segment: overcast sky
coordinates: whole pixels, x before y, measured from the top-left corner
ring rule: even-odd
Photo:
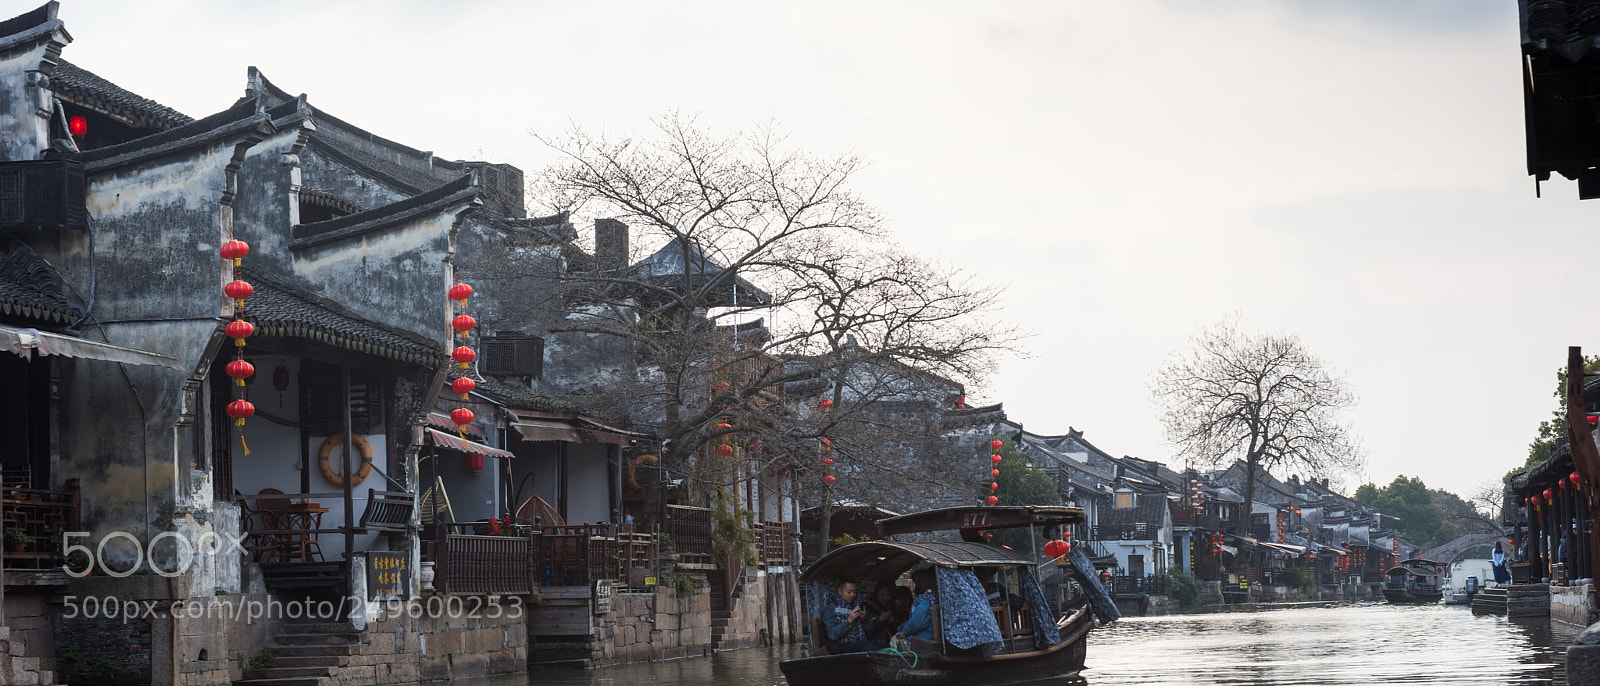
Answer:
[[[1080,430],[1103,450],[1182,464],[1163,441],[1147,387],[1152,372],[1196,330],[1237,312],[1245,329],[1291,332],[1351,380],[1362,400],[1351,421],[1370,452],[1365,479],[1385,483],[1401,472],[1462,494],[1520,464],[1539,421],[1554,409],[1554,373],[1575,343],[1600,353],[1596,300],[1585,277],[1595,260],[1600,201],[1578,202],[1574,183],[1553,181],[1538,200],[1525,166],[1516,2],[1509,0],[882,2],[342,2],[63,1],[61,15],[74,39],[66,59],[194,117],[222,110],[243,93],[247,65],[341,119],[442,157],[488,159],[534,171],[551,159],[529,132],[559,133],[573,123],[595,130],[638,132],[665,109],[698,110],[705,124],[723,132],[772,119],[817,153],[854,152],[872,161],[857,189],[884,211],[901,243],[1007,287],[1005,315],[1033,332],[1028,359],[1012,359],[974,402],[1004,401],[1008,415],[1037,434]]]

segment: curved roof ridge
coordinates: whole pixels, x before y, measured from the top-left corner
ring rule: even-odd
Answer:
[[[62,59],[57,64],[50,78],[50,90],[61,98],[103,113],[129,120],[138,125],[165,131],[193,122],[194,118],[165,105],[127,90],[92,72]]]
[[[386,205],[349,215],[293,227],[291,249],[305,248],[386,227],[436,208],[467,201],[475,198],[480,191],[469,174],[427,192]]]
[[[77,153],[73,157],[85,162],[88,173],[94,173],[151,157],[162,155],[210,141],[236,131],[257,126],[271,127],[269,115],[259,112],[257,101],[241,101],[228,109],[172,129],[119,144]]]

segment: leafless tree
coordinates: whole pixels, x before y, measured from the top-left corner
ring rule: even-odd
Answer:
[[[1352,390],[1292,334],[1243,334],[1229,321],[1194,335],[1188,351],[1174,353],[1152,382],[1152,397],[1161,414],[1167,439],[1186,458],[1202,465],[1217,466],[1243,459],[1248,469],[1244,495],[1247,511],[1253,501],[1257,470],[1283,469],[1321,475],[1358,469],[1362,462],[1361,450],[1341,415],[1357,402]],[[1248,535],[1250,516],[1238,522],[1241,535]]]
[[[925,437],[926,422],[883,413],[882,402],[921,402],[936,413],[948,400],[936,395],[949,385],[977,382],[991,369],[993,353],[1014,348],[1016,331],[990,320],[998,292],[976,284],[963,274],[902,251],[886,239],[879,214],[848,187],[863,162],[852,156],[823,158],[796,151],[769,127],[730,137],[712,137],[685,116],[667,115],[652,136],[612,138],[576,130],[563,137],[541,139],[557,153],[559,162],[535,177],[532,198],[552,210],[620,220],[630,225],[636,250],[626,262],[574,269],[571,259],[505,260],[489,278],[537,278],[559,296],[536,301],[548,308],[549,332],[591,335],[622,344],[632,355],[630,366],[591,389],[586,402],[607,404],[666,439],[663,460],[704,487],[712,499],[726,498],[725,487],[772,468],[814,467],[827,437],[838,460],[855,459],[863,470],[889,473],[902,443],[886,436]],[[834,401],[828,413],[792,398],[794,387]],[[664,246],[649,262],[634,259]],[[559,246],[534,254],[556,256]]]

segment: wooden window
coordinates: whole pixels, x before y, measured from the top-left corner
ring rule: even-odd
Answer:
[[[1128,491],[1120,491],[1115,494],[1115,502],[1114,507],[1120,509],[1131,508],[1135,506],[1135,493]]]

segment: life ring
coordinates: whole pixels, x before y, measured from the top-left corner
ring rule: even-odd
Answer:
[[[329,461],[329,457],[335,447],[343,445],[344,434],[340,433],[327,438],[320,448],[318,457],[319,467],[323,477],[333,485],[342,487],[344,483],[343,476],[335,472]],[[373,469],[372,454],[370,444],[364,436],[352,435],[351,441],[355,448],[362,456],[361,466],[356,472],[352,485],[360,484],[370,475]]]

